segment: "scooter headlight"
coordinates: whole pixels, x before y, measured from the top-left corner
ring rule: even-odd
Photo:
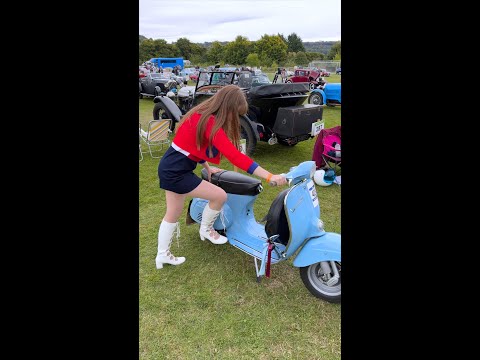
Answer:
[[[318,219],[318,223],[317,223],[319,230],[324,231],[324,224],[322,220],[320,219]]]

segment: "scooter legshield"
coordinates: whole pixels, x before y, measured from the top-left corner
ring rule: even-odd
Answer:
[[[220,215],[216,220],[213,226],[216,231],[221,230],[229,228],[233,221],[233,214],[231,209],[228,204],[224,204],[222,211]],[[200,224],[201,222],[203,210],[208,203],[208,201],[204,199],[197,198],[193,198],[189,209],[189,213],[192,219],[196,222]],[[223,218],[223,223],[221,222]]]

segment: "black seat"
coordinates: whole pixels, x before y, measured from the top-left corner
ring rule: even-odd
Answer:
[[[254,196],[259,194],[262,190],[261,181],[255,178],[242,174],[232,171],[223,170],[219,172],[212,174],[211,179],[211,183],[220,187],[227,193],[243,195],[249,195]],[[206,169],[202,169],[201,173],[203,179],[208,181],[208,178]]]

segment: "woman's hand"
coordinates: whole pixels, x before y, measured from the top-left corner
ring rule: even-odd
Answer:
[[[211,180],[211,174],[212,174],[223,171],[225,170],[218,168],[214,167],[210,167],[207,169],[208,173],[208,178],[210,182]]]
[[[276,186],[284,185],[287,183],[287,179],[282,175],[272,175],[269,182],[271,185]]]

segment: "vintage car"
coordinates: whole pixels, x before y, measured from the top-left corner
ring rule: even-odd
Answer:
[[[286,83],[302,83],[306,82],[310,84],[309,85],[310,90],[312,90],[318,86],[324,83],[322,77],[321,79],[320,71],[308,69],[296,69],[293,76],[287,78]]]
[[[308,100],[308,104],[320,105],[324,105],[330,106],[341,105],[341,83],[326,83],[323,85],[318,87],[311,91]]]
[[[169,74],[155,73],[146,73],[143,77],[139,77],[139,98],[148,97],[154,97],[160,95],[160,93],[166,93],[171,90],[176,89],[179,84],[181,80],[178,81]]]
[[[237,74],[238,78],[236,82],[236,84],[240,87],[245,88],[249,88],[262,85],[271,84],[273,84],[272,83],[266,74],[262,73],[256,73],[249,71],[242,71]]]
[[[191,74],[190,73],[189,78],[190,80],[196,82],[198,79],[198,72],[195,72]]]
[[[191,80],[190,76],[196,72],[196,69],[192,67],[190,68],[185,68],[179,72],[179,76],[182,76],[186,81]]]
[[[245,87],[239,85],[247,83],[241,77],[247,75],[238,72],[224,71],[206,71],[200,73],[196,86],[187,86],[180,89],[176,98],[172,99],[164,95],[160,95],[154,98],[153,119],[157,120],[163,118],[172,119],[171,130],[173,131],[178,121],[189,109],[212,96],[223,86],[236,83],[245,91],[249,108],[248,113],[240,118],[241,137],[246,140],[246,155],[253,155],[258,141],[264,141],[271,145],[278,143],[289,146],[295,146],[298,142],[310,139],[317,135],[321,129],[319,125],[323,115],[323,106],[311,104],[303,104],[308,97],[309,83],[268,83],[255,86]]]
[[[320,73],[320,76],[324,77],[328,77],[332,74],[325,69],[319,69]]]

